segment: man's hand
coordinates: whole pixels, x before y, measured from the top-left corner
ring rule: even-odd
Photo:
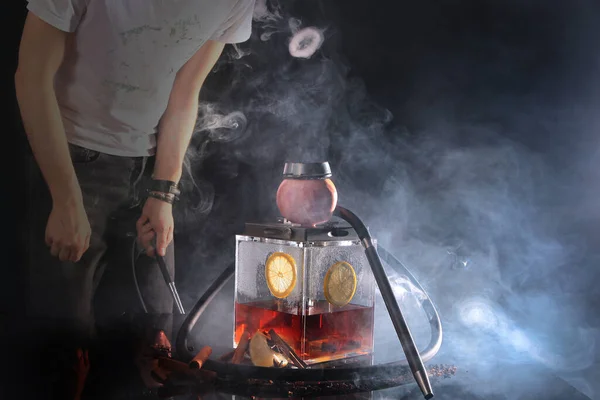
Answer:
[[[166,252],[166,248],[171,242],[173,238],[173,234],[174,224],[172,212],[172,205],[164,201],[150,197],[146,201],[142,211],[142,215],[138,220],[136,224],[138,238],[138,242],[146,251],[147,255],[154,256],[154,247],[151,242],[155,236],[159,255],[164,256]]]
[[[53,256],[58,256],[61,261],[71,261],[75,262],[79,261],[84,253],[89,247],[91,233],[91,229],[89,221],[83,205],[81,201],[74,201],[57,204],[55,203],[50,214],[47,224],[45,237],[47,245],[51,248],[50,251]]]

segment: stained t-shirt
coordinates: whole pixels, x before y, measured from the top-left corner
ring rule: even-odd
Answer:
[[[228,43],[242,43],[250,37],[254,0],[28,0],[28,9],[39,18],[61,30],[74,33],[67,44],[65,57],[55,77],[55,90],[67,137],[70,143],[109,154],[123,156],[147,156],[155,153],[158,122],[166,109],[176,73],[197,51],[206,41],[213,40]]]

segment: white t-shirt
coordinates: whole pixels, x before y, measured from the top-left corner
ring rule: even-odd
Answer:
[[[155,153],[158,122],[166,109],[176,73],[207,40],[235,43],[244,42],[250,37],[254,0],[28,0],[28,10],[46,22],[61,30],[75,33],[67,45],[65,57],[55,79],[55,89],[68,141],[73,144],[113,155],[124,156],[147,156]]]

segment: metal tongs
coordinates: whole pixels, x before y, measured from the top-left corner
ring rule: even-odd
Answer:
[[[268,333],[271,340],[278,350],[297,367],[301,369],[305,369],[309,367],[286,342],[272,329]]]
[[[157,249],[156,234],[153,239],[153,244],[155,252],[155,256],[164,279],[170,290],[174,301],[180,314],[185,316],[185,311],[183,307],[182,303],[174,282],[170,275],[163,256],[159,255]]]

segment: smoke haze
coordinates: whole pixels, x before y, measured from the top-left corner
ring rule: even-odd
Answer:
[[[489,394],[510,394],[512,378],[527,383],[527,371],[522,366],[540,365],[553,371],[591,398],[600,396],[597,340],[600,336],[598,305],[598,195],[600,191],[599,155],[600,61],[594,39],[600,34],[600,15],[592,2],[519,2],[425,2],[405,9],[395,26],[398,39],[382,45],[371,38],[376,34],[361,26],[360,11],[351,12],[352,2],[284,2],[258,1],[252,39],[225,54],[203,92],[197,131],[189,152],[186,185],[197,188],[195,200],[178,217],[179,258],[181,289],[188,308],[234,257],[234,235],[241,232],[245,221],[276,217],[275,195],[284,161],[330,161],[341,204],[358,214],[369,226],[373,236],[411,270],[434,301],[442,319],[444,334],[443,348],[433,362],[455,363],[463,373],[456,378],[467,392],[481,381],[492,382],[484,389]],[[231,282],[206,313],[227,316],[213,319],[195,332],[200,341],[230,347],[231,321],[233,287]],[[378,363],[404,357],[382,301],[377,302],[376,354]],[[427,329],[406,280],[389,271],[419,345],[428,343]],[[293,55],[292,37],[305,29],[319,42],[308,57]],[[381,23],[381,36],[390,35],[394,27]],[[514,371],[497,372],[500,365],[514,365]],[[373,18],[382,17],[385,11],[373,11]],[[481,18],[467,17],[476,11]]]

